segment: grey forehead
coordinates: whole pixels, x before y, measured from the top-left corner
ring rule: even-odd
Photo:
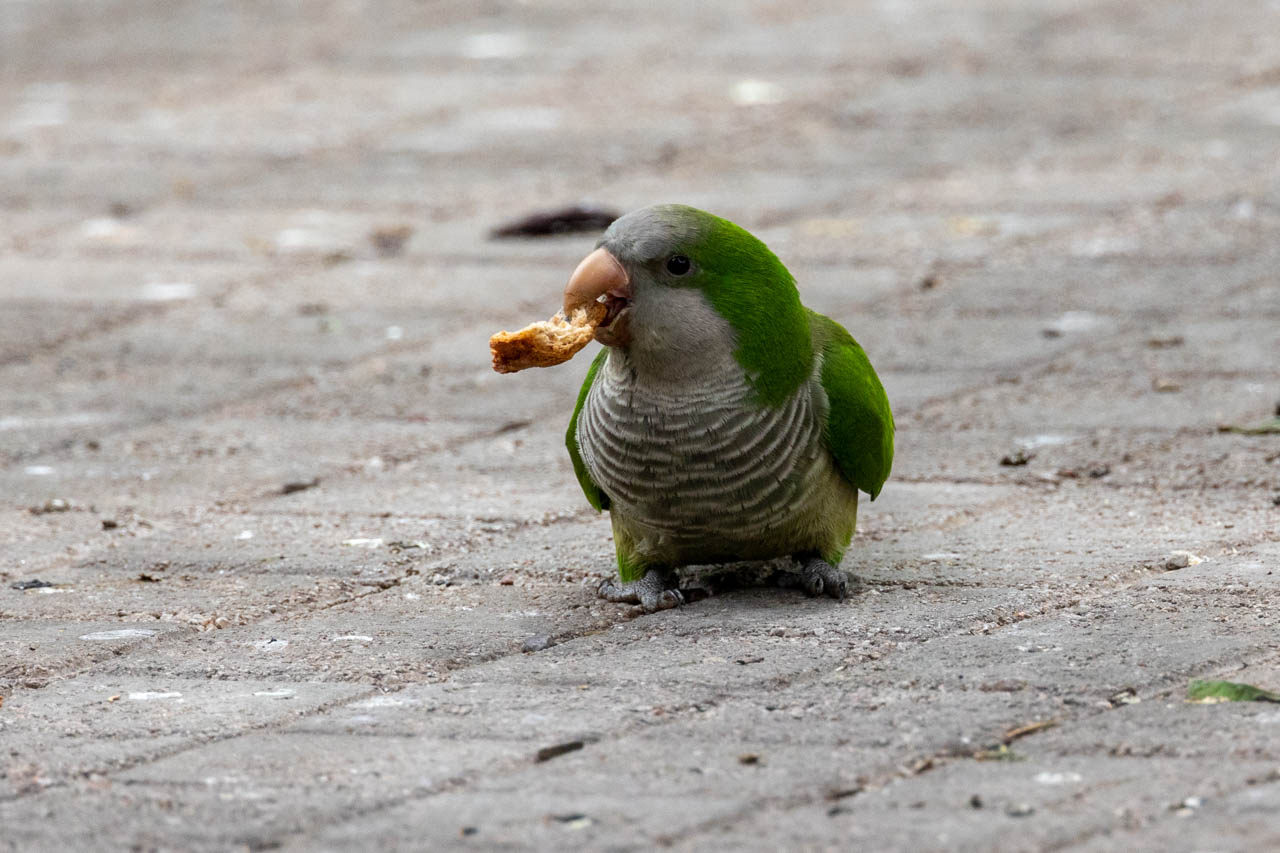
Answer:
[[[633,211],[614,221],[605,232],[599,244],[624,261],[643,262],[664,256],[691,242],[695,235],[694,224],[681,207],[672,205],[660,205]]]

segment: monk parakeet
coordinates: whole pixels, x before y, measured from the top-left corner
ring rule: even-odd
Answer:
[[[887,396],[864,351],[840,324],[802,305],[791,273],[761,241],[734,223],[689,206],[663,205],[637,210],[616,220],[572,275],[564,294],[565,314],[602,299],[609,310],[594,336],[604,346],[588,370],[565,436],[575,473],[592,507],[610,512],[620,579],[604,581],[599,593],[610,600],[637,602],[650,611],[683,603],[673,572],[681,567],[792,557],[800,564],[801,585],[810,593],[843,598],[848,582],[839,565],[855,530],[859,490],[876,498],[890,472],[895,428]]]

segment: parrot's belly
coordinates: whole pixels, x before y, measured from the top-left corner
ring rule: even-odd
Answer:
[[[692,393],[664,393],[638,385],[623,371],[610,371],[607,364],[584,404],[578,424],[579,451],[592,478],[610,499],[615,533],[625,535],[641,560],[679,565],[763,559],[810,551],[828,552],[837,541],[840,552],[852,534],[856,516],[857,492],[838,474],[821,438],[826,399],[814,394],[814,384],[803,386],[783,407],[760,407],[742,376],[702,384]]]

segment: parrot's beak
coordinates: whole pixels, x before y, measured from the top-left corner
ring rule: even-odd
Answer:
[[[598,248],[580,262],[565,288],[563,306],[566,317],[571,316],[574,310],[587,307],[594,302],[603,300],[609,312],[596,328],[595,339],[606,346],[625,346],[630,340],[628,324],[632,292],[628,274],[616,257],[605,248]]]

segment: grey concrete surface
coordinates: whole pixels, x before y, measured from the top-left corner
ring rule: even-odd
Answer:
[[[1190,678],[1226,678],[1280,690],[1280,435],[1219,432],[1267,420],[1280,400],[1280,10],[1275,0],[1134,4],[1120,1],[627,3],[319,0],[251,5],[190,0],[0,0],[0,848],[174,850],[518,849],[1267,850],[1280,849],[1280,713],[1275,705],[1187,703]],[[743,588],[653,616],[596,599],[593,587],[612,571],[610,529],[577,492],[561,437],[586,361],[507,377],[488,370],[487,335],[546,316],[593,235],[495,242],[488,229],[527,211],[585,200],[627,209],[659,201],[687,201],[731,217],[764,237],[796,273],[806,303],[845,322],[873,358],[895,404],[899,431],[895,475],[863,516],[847,561],[858,591],[839,604],[773,588]],[[379,251],[375,231],[409,228],[400,251]]]

